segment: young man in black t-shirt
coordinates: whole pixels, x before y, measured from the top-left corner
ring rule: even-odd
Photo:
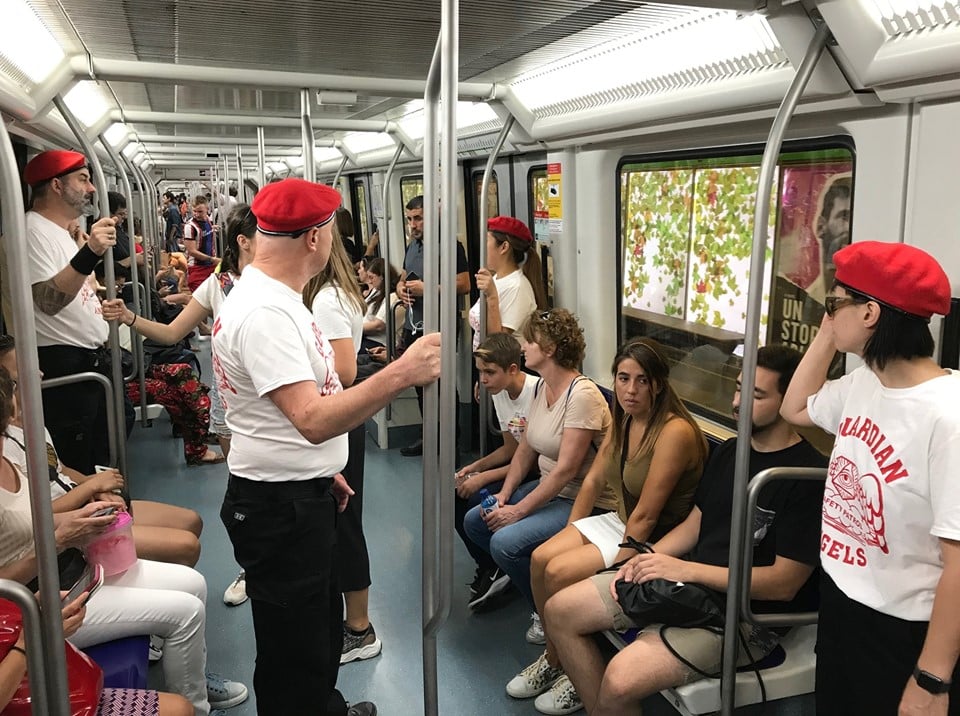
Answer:
[[[563,590],[546,603],[545,618],[571,685],[560,682],[540,698],[570,706],[573,687],[591,716],[636,711],[639,701],[655,692],[700,678],[697,672],[681,662],[665,645],[657,625],[635,624],[619,607],[614,586],[617,580],[647,581],[658,578],[699,584],[725,592],[730,577],[727,568],[736,440],[732,438],[714,450],[708,461],[689,517],[654,545],[655,553],[634,556],[617,573],[604,573]],[[823,488],[820,483],[791,481],[770,483],[761,493],[753,534],[752,596],[755,611],[803,611],[817,608],[816,580],[812,577],[819,559],[820,508]],[[759,350],[754,399],[749,475],[777,466],[825,467],[826,459],[779,416],[783,395],[800,359],[800,353],[784,346],[768,346]],[[722,637],[708,630],[672,628],[663,632],[672,649],[703,672],[714,673],[720,669]],[[609,629],[624,630],[633,627],[645,627],[634,641],[605,664],[592,634]],[[745,625],[741,629],[750,646],[751,658],[741,652],[741,664],[762,658],[776,645],[776,635],[763,628]],[[738,414],[741,398],[739,388],[733,399],[733,415]]]

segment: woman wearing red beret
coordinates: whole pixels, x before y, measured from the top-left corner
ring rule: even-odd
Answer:
[[[940,265],[922,250],[903,244],[860,242],[835,253],[836,281],[825,301],[826,314],[788,389],[780,412],[791,424],[805,426],[817,425],[836,435],[825,487],[822,516],[821,559],[823,570],[817,652],[817,715],[863,714],[899,716],[960,714],[957,661],[960,650],[960,482],[954,473],[960,461],[960,374],[940,368],[933,358],[935,344],[928,325],[931,315],[950,312],[950,282]],[[826,381],[828,367],[837,350],[859,356],[865,364],[839,380]]]
[[[487,249],[487,267],[480,269],[476,275],[477,286],[482,295],[469,311],[469,322],[474,331],[473,350],[478,348],[481,338],[480,313],[480,301],[485,299],[487,308],[485,333],[510,332],[519,335],[530,314],[538,309],[544,310],[547,306],[546,295],[542,282],[541,267],[533,237],[525,224],[516,218],[499,216],[488,220]]]

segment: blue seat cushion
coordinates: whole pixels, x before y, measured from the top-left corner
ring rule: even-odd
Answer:
[[[104,674],[104,687],[121,688],[142,689],[146,688],[147,680],[149,636],[135,636],[103,643],[85,648],[84,652],[100,666]]]

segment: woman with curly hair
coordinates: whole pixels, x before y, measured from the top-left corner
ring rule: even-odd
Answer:
[[[526,430],[511,461],[502,489],[496,496],[500,508],[484,516],[476,506],[464,518],[464,528],[471,540],[488,552],[534,608],[530,576],[531,555],[536,548],[566,526],[577,495],[611,423],[611,417],[605,398],[593,382],[580,374],[578,368],[586,351],[583,333],[575,317],[564,308],[531,314],[523,329],[521,344],[528,368],[540,375],[527,421]],[[617,498],[609,486],[604,485],[588,515],[617,510]],[[539,463],[540,479],[520,484],[535,464]],[[527,638],[540,638],[539,619],[534,611],[534,623]]]

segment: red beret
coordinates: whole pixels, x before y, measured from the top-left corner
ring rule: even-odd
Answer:
[[[68,150],[51,150],[42,153],[33,158],[26,166],[24,173],[24,179],[28,186],[35,186],[52,179],[83,168],[87,165],[86,157],[80,153]]]
[[[257,228],[262,234],[281,236],[294,236],[315,227],[327,224],[334,218],[337,209],[341,203],[341,197],[338,191],[330,187],[296,178],[288,178],[281,181],[269,184],[257,193],[250,207],[257,220]]]
[[[835,279],[846,286],[903,312],[927,319],[934,313],[945,315],[950,311],[951,289],[948,277],[937,261],[921,249],[906,244],[868,241],[853,244],[838,251],[834,256],[836,270]]]
[[[530,231],[524,222],[513,217],[505,216],[499,216],[488,219],[487,230],[503,233],[521,240],[528,243],[532,243],[534,239]]]

